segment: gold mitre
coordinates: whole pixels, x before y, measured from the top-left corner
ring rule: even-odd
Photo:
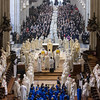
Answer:
[[[60,54],[60,50],[58,48],[56,51],[56,54]]]
[[[45,51],[41,51],[41,54],[44,55],[45,53]]]

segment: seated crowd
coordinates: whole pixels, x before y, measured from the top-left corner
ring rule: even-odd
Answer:
[[[21,32],[22,40],[24,41],[28,39],[28,38],[32,38],[30,39],[35,38],[36,38],[37,35],[38,38],[42,36],[47,37],[47,36],[49,33],[51,21],[52,15],[52,7],[51,7],[44,3],[45,4],[43,4],[41,9],[42,9],[39,16],[38,17],[37,21],[35,22],[33,22],[33,18],[32,17],[28,18],[26,23],[22,28]]]
[[[74,6],[69,3],[66,4],[62,6],[59,6],[58,9],[58,24],[57,22],[58,26],[57,24],[58,28],[58,38],[60,36],[63,41],[64,36],[65,37],[67,38],[68,37],[72,37],[73,40],[74,38],[74,41],[76,37],[79,41],[80,36],[83,31],[83,34],[85,30],[84,27],[84,21],[82,16],[79,12],[78,7],[77,9],[76,5]]]
[[[50,7],[47,2],[44,2],[43,4],[36,8],[34,8],[37,13],[36,12],[34,16],[34,14],[29,16],[26,20],[27,21],[22,23],[24,24],[21,26],[21,33],[19,37],[16,33],[16,35],[16,36],[15,35],[13,32],[12,34],[14,39],[12,40],[15,40],[15,37],[17,37],[16,38],[17,44],[18,42],[22,43],[28,39],[32,40],[30,39],[34,38],[35,39],[37,35],[38,40],[42,35],[44,38],[48,36],[50,28],[51,21],[52,17],[52,13],[53,9],[51,5]],[[34,10],[33,11],[34,13]]]
[[[58,83],[55,88],[54,84],[51,88],[46,84],[45,86],[44,86],[43,82],[39,88],[39,85],[36,86],[36,90],[35,87],[34,88],[33,83],[31,86],[29,95],[28,100],[69,100],[69,97],[67,93],[67,89],[65,85],[63,85],[60,89],[60,85]]]

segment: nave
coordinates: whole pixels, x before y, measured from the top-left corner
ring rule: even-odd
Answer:
[[[18,43],[22,43],[20,44],[14,44],[12,50],[10,55],[10,48],[8,43],[6,52],[2,48],[1,64],[0,71],[3,73],[0,73],[1,82],[0,91],[0,98],[6,98],[2,100],[4,100],[8,99],[9,100],[28,100],[82,100],[99,100],[99,88],[100,90],[99,82],[100,84],[99,75],[99,69],[100,71],[99,61],[100,60],[96,58],[95,51],[89,51],[88,45],[83,44],[82,42],[82,38],[80,38],[79,34],[81,33],[83,34],[84,29],[82,24],[83,20],[81,15],[79,13],[77,6],[72,6],[69,2],[63,5],[64,4],[58,5],[60,4],[51,5],[50,3],[50,5],[46,2],[44,2],[40,7],[40,11],[36,21],[37,22],[33,21],[33,20],[35,16],[29,16],[29,18],[27,18],[27,21],[23,23],[21,33],[22,33],[21,37],[19,36],[21,39],[17,38],[19,39],[15,42]],[[39,10],[39,8],[35,8],[35,10]],[[67,10],[67,14],[65,13]]]

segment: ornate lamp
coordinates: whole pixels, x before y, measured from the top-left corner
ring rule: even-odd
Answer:
[[[93,32],[98,30],[99,28],[98,24],[96,22],[95,12],[92,18],[93,19],[89,19],[88,22],[87,30],[91,32],[92,31]]]

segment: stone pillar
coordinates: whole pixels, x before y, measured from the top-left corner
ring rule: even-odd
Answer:
[[[94,32],[90,32],[90,49],[92,50],[96,50],[97,41],[97,37],[96,36],[97,32],[96,31]]]
[[[100,25],[99,21],[100,19],[100,15],[99,17],[100,13],[100,9],[99,11],[100,7],[99,4],[100,6],[100,0],[91,0],[90,3],[90,18],[94,17],[93,16],[94,11],[95,13],[96,18],[97,16],[97,21],[98,25]],[[90,32],[90,49],[92,50],[96,50],[97,40],[96,33],[98,32]]]
[[[1,0],[4,2],[2,4],[4,8],[3,15],[4,17],[4,12],[6,14],[7,18],[11,19],[10,18],[10,0]],[[10,32],[6,31],[7,32],[3,32],[3,47],[5,51],[6,49],[7,42],[11,41],[10,40]]]
[[[26,3],[26,16],[29,17],[29,0],[27,0]]]
[[[23,21],[26,22],[26,2],[24,0],[23,5]]]

